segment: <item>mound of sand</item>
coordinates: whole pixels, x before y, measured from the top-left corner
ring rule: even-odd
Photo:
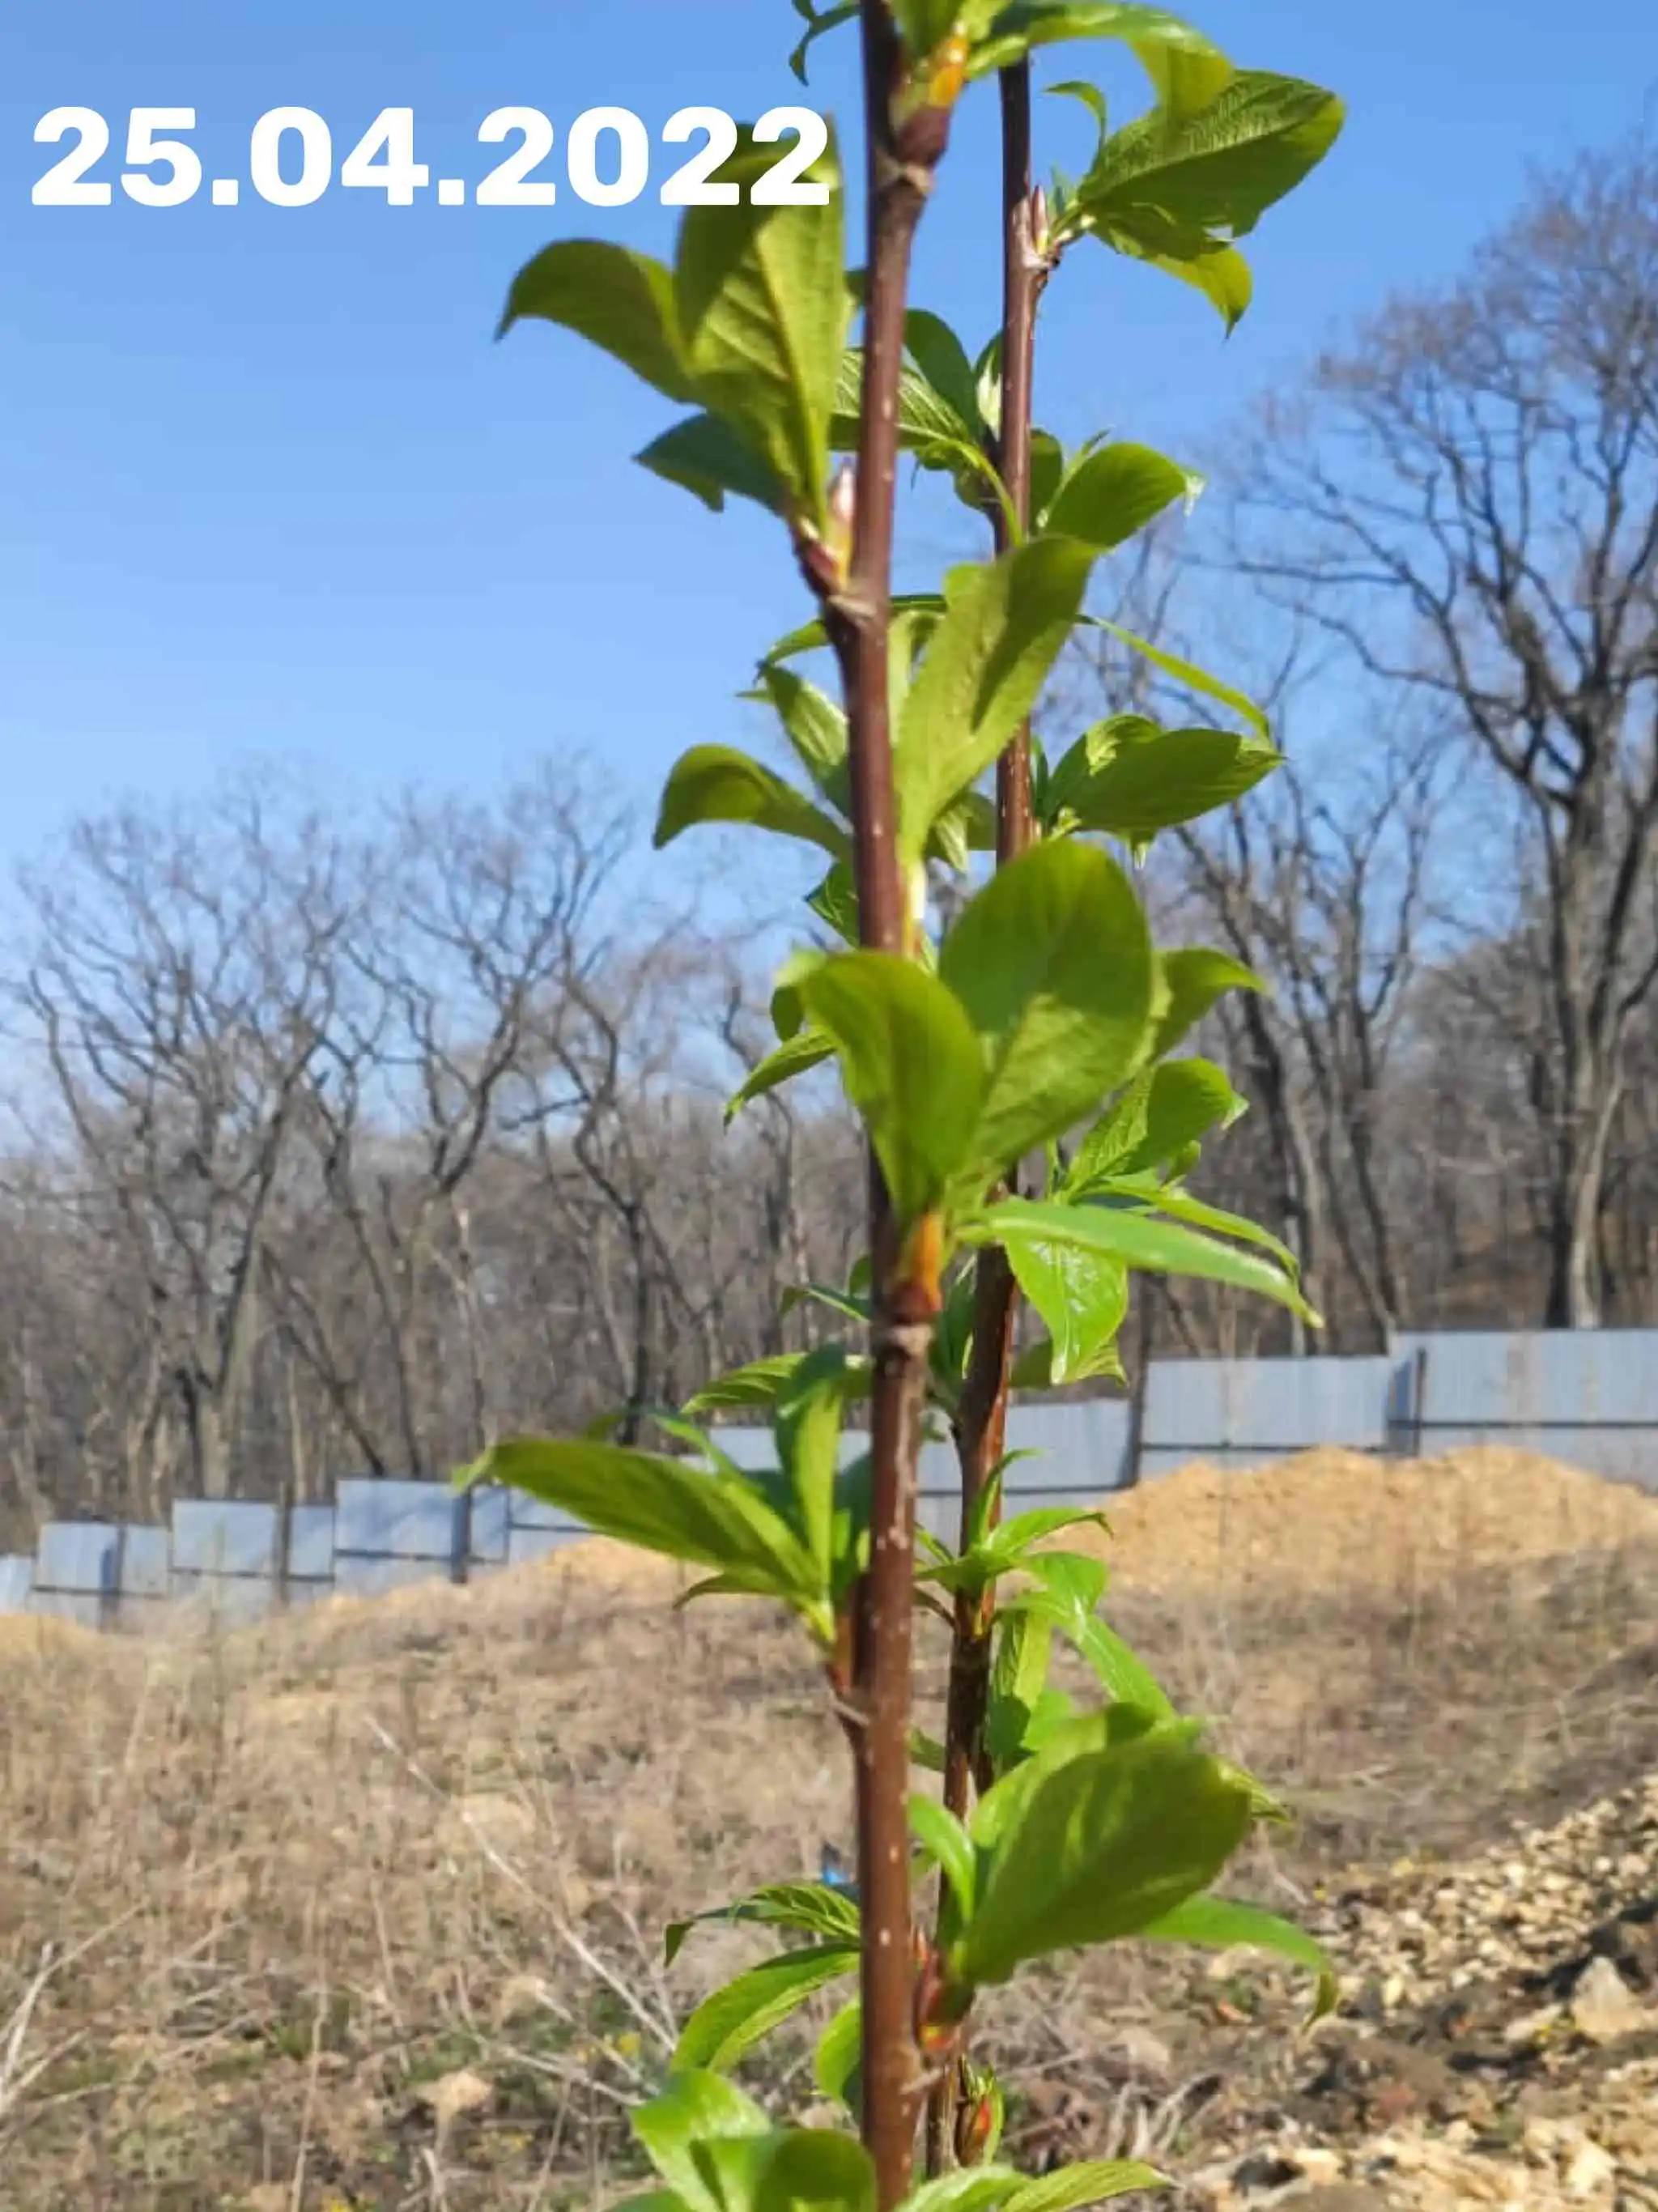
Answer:
[[[1107,1504],[1113,1534],[1107,1543],[1115,1580],[1130,1587],[1195,1589],[1285,1583],[1302,1587],[1363,1586],[1388,1590],[1419,1586],[1461,1571],[1546,1560],[1658,1540],[1658,1503],[1631,1488],[1521,1450],[1480,1446],[1424,1460],[1383,1460],[1343,1449],[1317,1449],[1251,1470],[1224,1470],[1199,1462],[1148,1482]]]

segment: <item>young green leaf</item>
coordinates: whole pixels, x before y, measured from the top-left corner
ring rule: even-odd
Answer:
[[[859,2100],[859,2076],[861,2056],[861,2002],[856,1997],[835,2014],[819,2039],[814,2057],[814,2079],[821,2093],[856,2112]]]
[[[767,1885],[731,1903],[668,1924],[665,1933],[665,1966],[671,1966],[692,1929],[712,1922],[744,1922],[780,1926],[821,1936],[831,1943],[856,1945],[859,1930],[859,1911],[854,1900],[823,1882],[799,1882]]]
[[[691,403],[698,397],[677,310],[671,272],[654,258],[608,241],[571,240],[552,244],[524,266],[513,282],[497,333],[501,337],[523,319],[544,319],[572,330],[610,354],[672,401]]]
[[[1203,479],[1148,447],[1129,442],[1100,447],[1081,457],[1064,476],[1042,521],[1043,532],[1078,538],[1103,552],[1113,549],[1132,538],[1177,499],[1191,503],[1201,488]]]
[[[849,858],[850,842],[843,827],[772,771],[736,749],[708,744],[690,749],[677,761],[663,792],[653,839],[655,848],[663,848],[689,828],[701,823],[744,824],[817,845],[838,861]]]
[[[726,2072],[820,1989],[857,1970],[859,1954],[854,1945],[827,1945],[786,1952],[737,1977],[699,2004],[683,2027],[672,2060],[675,2070],[698,2069]]]
[[[1029,1611],[1005,1616],[999,1629],[993,1663],[985,1730],[986,1747],[999,1772],[1012,1763],[1024,1747],[1029,1723],[1045,1689],[1051,1656],[1050,1623]]]
[[[1282,763],[1282,755],[1257,739],[1223,730],[1199,727],[1165,730],[1145,717],[1125,714],[1095,726],[1075,743],[1054,769],[1046,798],[1051,824],[1108,835],[1141,845],[1162,830],[1194,819],[1245,794]]]
[[[725,1106],[725,1119],[728,1124],[746,1105],[835,1056],[834,1041],[819,1030],[803,1029],[783,1042],[759,1062]]]
[[[1271,729],[1264,712],[1244,695],[1205,671],[1110,621],[1096,617],[1089,617],[1090,625],[1104,630],[1191,691],[1212,698],[1239,715],[1264,742],[1271,743]]]
[[[959,1002],[942,982],[896,956],[862,951],[831,957],[801,982],[802,995],[816,1027],[835,1041],[847,1096],[866,1125],[899,1217],[911,1219],[937,1205],[946,1184],[964,1162],[978,1119],[985,1084],[979,1042]]]
[[[1127,2194],[1168,2187],[1168,2177],[1139,2160],[1088,2160],[1070,2164],[1025,2183],[1006,2199],[1002,2212],[1069,2212]]]
[[[1070,538],[1035,538],[992,562],[955,571],[946,589],[946,611],[933,633],[904,703],[895,749],[894,777],[900,816],[901,857],[910,866],[920,858],[937,817],[991,764],[1035,705],[1043,683],[1077,619],[1095,556],[1093,549]]]
[[[1177,948],[1158,957],[1159,1008],[1156,1021],[1151,1054],[1161,1060],[1206,1015],[1222,995],[1230,989],[1260,993],[1265,987],[1254,973],[1230,956],[1211,948]]]
[[[1000,1242],[1011,1253],[1033,1243],[1067,1243],[1121,1261],[1132,1269],[1210,1279],[1260,1294],[1310,1318],[1310,1311],[1291,1274],[1255,1254],[1223,1243],[1152,1212],[1121,1206],[1009,1199],[990,1207],[962,1233],[971,1242]]]
[[[763,455],[756,453],[732,426],[717,416],[703,413],[687,419],[657,438],[634,457],[637,464],[665,480],[692,493],[714,513],[723,513],[727,495],[744,498],[782,518],[788,506],[783,488]]]
[[[794,1383],[809,1355],[804,1352],[767,1356],[716,1377],[684,1402],[683,1413],[694,1416],[708,1413],[763,1408],[769,1411]]]
[[[969,904],[945,940],[940,960],[940,979],[954,991],[983,1042],[988,1085],[974,1146],[975,1161],[997,1170],[1068,1129],[1131,1073],[1145,1048],[1151,1005],[1151,951],[1143,912],[1126,875],[1106,854],[1078,843],[1044,841],[1002,869]]]
[[[826,2129],[794,2129],[786,2131],[761,2176],[753,2199],[752,2212],[876,2212],[876,2185],[872,2160],[861,2145],[848,2136]]]
[[[1196,1056],[1160,1062],[1124,1095],[1127,1109],[1103,1118],[1080,1148],[1062,1187],[1063,1195],[1073,1199],[1107,1187],[1114,1176],[1132,1176],[1160,1169],[1217,1127],[1227,1127],[1241,1115],[1248,1104],[1233,1088],[1224,1071],[1208,1060]]]
[[[937,1800],[915,1794],[908,1801],[911,1828],[927,1855],[939,1865],[950,1890],[957,1917],[969,1917],[973,1909],[976,1884],[976,1865],[972,1844],[961,1821]]]
[[[807,83],[806,57],[817,40],[858,16],[859,0],[844,0],[819,14],[814,11],[811,0],[795,0],[796,11],[810,26],[790,57],[790,69],[801,84]]]
[[[850,818],[847,720],[842,709],[817,686],[786,665],[774,665],[761,670],[760,688],[774,709],[791,744],[814,785],[842,818]]]
[[[981,2165],[949,2171],[919,2185],[900,2202],[899,2212],[993,2212],[1017,2191],[1023,2178],[1014,2168],[993,2165]]]
[[[682,222],[674,275],[674,298],[697,396],[762,456],[798,513],[821,531],[826,520],[829,424],[850,303],[842,270],[842,202],[837,162],[831,149],[813,164],[806,181],[829,186],[823,205],[755,206],[751,187],[778,158],[774,143],[758,143],[746,129],[738,151],[719,169],[717,181],[739,185],[737,205],[692,205]]]
[[[1345,112],[1340,100],[1316,85],[1260,72],[1238,72],[1204,106],[1183,110],[1160,106],[1108,138],[1078,190],[1078,206],[1092,223],[1138,225],[1153,210],[1158,225],[1196,234],[1195,251],[1248,234],[1269,207],[1295,188],[1330,149],[1340,130]]]
[[[481,1463],[482,1479],[525,1492],[568,1512],[604,1536],[719,1571],[754,1575],[786,1601],[811,1601],[820,1589],[820,1577],[807,1551],[747,1480],[623,1448],[586,1440],[507,1439],[493,1447]]]
[[[838,1346],[825,1346],[806,1354],[778,1394],[773,1421],[780,1460],[793,1492],[791,1519],[828,1583],[834,1561],[834,1528],[842,1414],[848,1403],[869,1393],[872,1375],[867,1358],[851,1358]]]
[[[953,28],[958,11],[959,0],[893,0],[892,13],[909,56],[917,62],[932,54]]]
[[[1261,1908],[1214,1897],[1192,1897],[1141,1930],[1145,1939],[1188,1943],[1218,1950],[1247,1947],[1272,1953],[1310,1972],[1316,1979],[1316,1995],[1311,2018],[1315,2021],[1333,2010],[1337,1996],[1336,1978],[1331,1960],[1316,1941],[1294,1924]]]
[[[972,364],[957,333],[941,318],[925,310],[911,308],[906,317],[905,349],[926,382],[950,408],[972,439],[982,442],[986,428],[979,413],[975,378]]]
[[[707,2072],[683,2073],[671,2079],[659,2095],[635,2109],[631,2117],[632,2130],[650,2162],[666,2184],[698,2212],[725,2212],[720,2200],[710,2193],[694,2154],[694,2146],[722,2140],[769,2137],[774,2132],[770,2119],[753,2099],[719,2075]]]
[[[1211,1757],[1154,1730],[1127,1743],[1063,1761],[1040,1773],[992,1849],[981,1879],[978,1907],[948,1957],[951,1976],[969,1986],[1005,1981],[1023,1961],[1048,1953],[1128,1936],[1156,1921],[1211,1882],[1242,1838],[1249,1822],[1249,1797]]]
[[[1114,1343],[1128,1307],[1127,1267],[1115,1257],[1069,1245],[1030,1240],[1009,1244],[1008,1258],[1021,1291],[1048,1328],[1050,1348],[1048,1380],[1051,1387],[1061,1387],[1098,1371],[1100,1356]]]
[[[980,77],[1013,64],[1037,46],[1075,39],[1110,38],[1129,41],[1138,52],[1143,45],[1168,44],[1214,52],[1210,42],[1180,20],[1155,7],[1114,3],[1114,0],[1014,0],[1009,5],[981,2],[963,10],[969,26],[978,30],[969,63],[969,76]]]

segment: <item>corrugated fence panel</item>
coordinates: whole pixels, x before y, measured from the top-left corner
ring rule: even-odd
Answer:
[[[1040,1455],[1015,1463],[1007,1470],[1005,1496],[1023,1510],[1036,1505],[1087,1500],[1125,1486],[1132,1477],[1128,1462],[1133,1412],[1126,1401],[1105,1399],[1064,1404],[1018,1406],[1009,1414],[1007,1449]]]
[[[1419,1414],[1420,1448],[1426,1455],[1477,1443],[1506,1443],[1545,1454],[1590,1471],[1658,1489],[1658,1329],[1546,1333],[1478,1332],[1424,1335],[1405,1340],[1412,1359],[1421,1354],[1424,1385]]]
[[[1266,1458],[1321,1444],[1380,1451],[1388,1443],[1389,1393],[1395,1362],[1376,1357],[1348,1358],[1271,1358],[1246,1361],[1171,1360],[1154,1362],[1147,1380],[1143,1444],[1148,1455],[1161,1462],[1170,1454],[1214,1460],[1222,1450]]]
[[[279,1549],[280,1521],[276,1507],[266,1504],[180,1501],[173,1508],[172,1560],[175,1577],[232,1577],[275,1580]]]
[[[287,1571],[289,1581],[325,1582],[332,1577],[335,1547],[335,1509],[330,1504],[309,1503],[294,1505],[289,1518]]]
[[[33,1582],[34,1558],[28,1554],[0,1555],[0,1613],[15,1613],[27,1610]]]
[[[131,1526],[126,1528],[119,1556],[119,1590],[123,1603],[130,1600],[146,1604],[167,1599],[170,1594],[172,1547],[168,1532],[165,1528]]]
[[[118,1561],[122,1533],[118,1525],[99,1522],[49,1523],[41,1529],[38,1542],[34,1580],[36,1598],[47,1592],[97,1596],[115,1591],[118,1585]]]
[[[511,1494],[504,1489],[491,1486],[475,1489],[471,1494],[470,1537],[470,1558],[481,1565],[504,1564],[507,1559],[511,1520]]]
[[[337,1485],[335,1540],[337,1560],[351,1554],[354,1558],[419,1559],[452,1565],[464,1557],[465,1502],[446,1485],[403,1480],[351,1479]]]

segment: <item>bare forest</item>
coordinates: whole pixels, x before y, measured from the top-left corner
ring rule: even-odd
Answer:
[[[8,1107],[0,1185],[0,1533],[19,1539],[49,1513],[161,1514],[173,1495],[309,1497],[346,1474],[443,1475],[507,1428],[568,1429],[619,1404],[644,1413],[811,1324],[810,1306],[772,1320],[790,1283],[845,1280],[862,1176],[855,1126],[811,1081],[760,1099],[727,1127],[723,1103],[769,1040],[765,919],[687,883],[678,907],[643,915],[629,890],[650,823],[616,810],[598,738],[490,800],[416,796],[368,821],[331,819],[276,779],[246,779],[184,811],[143,805],[81,823],[15,886],[0,954]],[[1449,289],[1394,301],[1247,424],[1193,516],[1120,587],[1119,613],[1177,649],[1193,610],[1222,610],[1239,647],[1232,673],[1270,707],[1290,767],[1209,828],[1163,839],[1145,860],[1146,892],[1187,939],[1225,948],[1267,986],[1230,999],[1204,1039],[1251,1106],[1205,1170],[1205,1194],[1259,1218],[1295,1246],[1326,1330],[1223,1292],[1156,1291],[1128,1351],[1372,1351],[1403,1326],[1589,1326],[1658,1321],[1658,157],[1637,143],[1546,179]],[[1109,659],[1066,668],[1063,704],[1102,716],[1136,705]]]

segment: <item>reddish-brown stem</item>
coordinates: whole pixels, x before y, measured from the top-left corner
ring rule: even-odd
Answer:
[[[915,1486],[935,1287],[903,1280],[892,1209],[872,1160],[870,1176],[870,1243],[873,1274],[871,1559],[856,1595],[851,1693],[861,1914],[863,2136],[875,2165],[878,2205],[888,2212],[911,2188],[920,2069],[913,2028],[914,1984],[908,1808]],[[889,714],[890,580],[898,453],[897,404],[912,244],[949,118],[930,110],[898,130],[893,118],[903,58],[885,0],[862,0],[861,22],[868,171],[868,228],[860,426],[851,556],[845,583],[828,598],[827,623],[841,666],[846,708],[860,941],[865,947],[902,956],[909,950],[907,896],[897,852]]]
[[[1029,64],[1022,60],[1000,74],[1003,184],[1002,411],[996,459],[1020,532],[1029,526],[1035,325],[1044,270],[1032,224],[1031,108]],[[961,1542],[965,1547],[971,1517],[993,1469],[1004,1455],[1016,1296],[1014,1278],[1004,1251],[993,1247],[980,1256],[975,1274],[972,1349],[955,1425],[961,1481]],[[987,1786],[982,1744],[992,1660],[990,1611],[979,1601],[959,1595],[955,1606],[945,1728],[944,1802],[958,1817],[966,1816],[973,1785]],[[999,760],[997,772],[997,860],[1003,866],[1027,848],[1033,837],[1029,729],[1018,731]],[[960,2069],[951,2065],[928,2095],[926,2171],[938,2175],[951,2161],[960,2097]],[[997,501],[993,517],[998,552],[1006,551],[1013,536],[1008,517]]]

